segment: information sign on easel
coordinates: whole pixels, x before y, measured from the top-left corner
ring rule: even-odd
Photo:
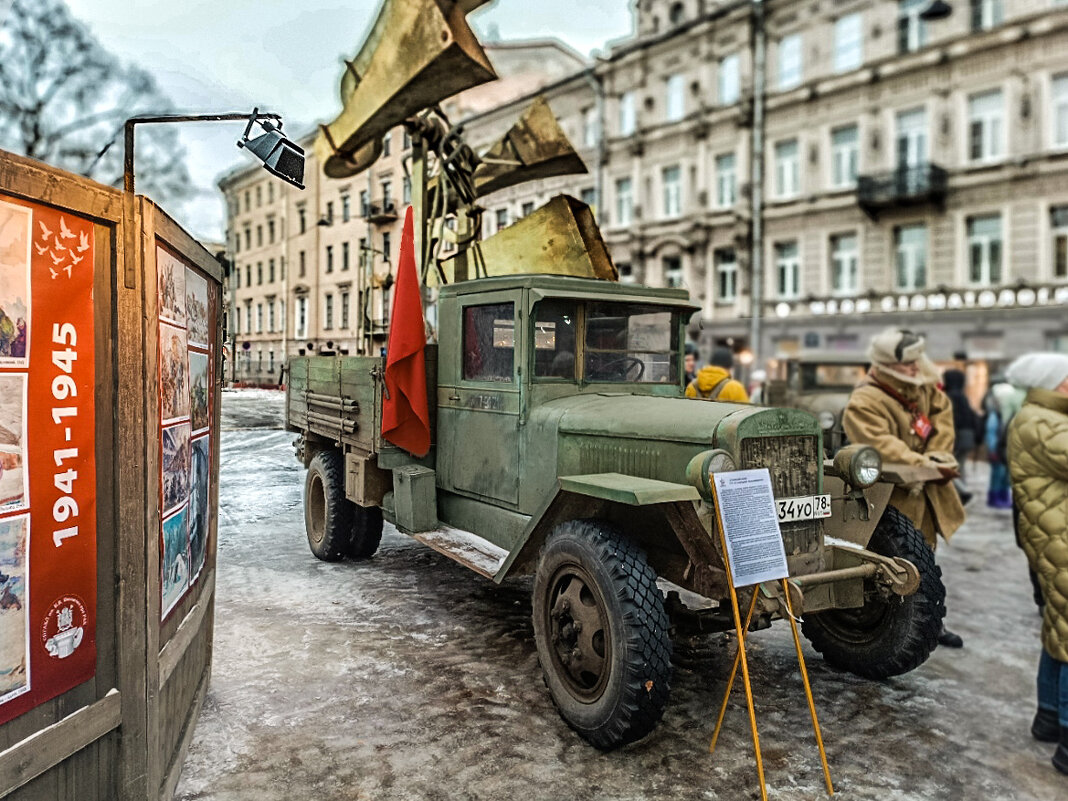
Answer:
[[[716,526],[725,555],[733,613],[739,644],[710,746],[710,752],[714,751],[739,665],[741,665],[754,746],[754,753],[762,799],[768,800],[746,652],[746,635],[759,595],[759,584],[779,580],[792,631],[800,669],[819,752],[828,794],[833,796],[833,787],[801,646],[797,623],[791,604],[787,580],[789,573],[769,470],[763,469],[713,473],[712,489],[716,513]],[[753,587],[752,598],[743,626],[736,588]]]

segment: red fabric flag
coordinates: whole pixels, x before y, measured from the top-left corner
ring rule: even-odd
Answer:
[[[381,431],[383,438],[418,457],[426,455],[430,448],[430,428],[424,353],[426,336],[414,251],[413,212],[410,205],[407,210],[402,235],[388,341],[384,379],[385,383]]]

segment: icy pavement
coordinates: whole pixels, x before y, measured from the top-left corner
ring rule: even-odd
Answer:
[[[580,741],[559,718],[543,685],[533,643],[527,580],[497,586],[388,527],[379,553],[369,562],[328,564],[315,560],[306,546],[301,503],[303,471],[292,455],[292,434],[280,431],[281,393],[224,393],[215,650],[212,684],[176,797],[225,801],[488,799],[553,800],[758,799],[744,698],[738,687],[714,758],[706,752],[733,651],[721,636],[698,672],[678,668],[664,722],[650,737],[619,751],[603,755]],[[920,670],[879,684],[832,670],[806,645],[806,655],[838,799],[1051,801],[1068,798],[1068,779],[1050,767],[1052,748],[1030,739],[1039,626],[1022,555],[1014,545],[1008,513],[987,511],[978,493],[967,524],[939,554],[949,590],[949,624],[966,639],[963,651],[938,650]],[[797,801],[824,797],[822,776],[787,626],[753,634],[750,651],[769,797]]]

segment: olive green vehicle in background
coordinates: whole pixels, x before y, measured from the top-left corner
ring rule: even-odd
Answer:
[[[766,383],[763,390],[762,402],[768,406],[804,409],[816,416],[823,432],[824,446],[828,455],[832,455],[847,442],[842,425],[842,414],[853,389],[867,373],[870,363],[863,354],[843,352],[811,352],[785,358],[779,363],[777,375]]]
[[[310,356],[291,359],[288,366],[286,428],[299,433],[296,452],[306,467],[305,516],[310,549],[321,560],[368,559],[379,545],[384,521],[492,581],[533,574],[532,611],[537,652],[551,696],[565,721],[590,743],[605,750],[639,739],[656,727],[668,699],[672,668],[672,638],[733,628],[723,557],[714,534],[709,478],[717,470],[768,468],[778,504],[795,608],[803,611],[805,634],[830,663],[873,679],[903,673],[922,664],[935,646],[944,612],[944,589],[931,553],[909,521],[886,506],[891,485],[880,482],[880,460],[872,448],[851,446],[824,460],[824,430],[808,411],[685,399],[681,365],[685,325],[695,308],[685,292],[548,274],[485,278],[443,286],[438,301],[438,345],[426,349],[433,446],[426,458],[417,459],[381,439],[384,359],[364,356]],[[783,599],[771,588],[759,598],[754,630],[784,616]]]

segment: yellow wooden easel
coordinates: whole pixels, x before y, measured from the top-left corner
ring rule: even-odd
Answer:
[[[723,553],[735,624],[738,637],[738,648],[728,681],[709,749],[710,754],[714,752],[740,663],[742,671],[762,801],[767,801],[767,792],[746,651],[746,636],[757,601],[760,585],[753,585],[753,595],[743,626],[740,613],[737,592],[734,584],[726,538],[715,482],[710,481],[715,511],[715,523]],[[787,579],[783,578],[781,582],[788,617],[791,625],[796,652],[821,761],[828,795],[833,796],[834,791],[810,684],[804,660],[796,619],[792,607]]]

